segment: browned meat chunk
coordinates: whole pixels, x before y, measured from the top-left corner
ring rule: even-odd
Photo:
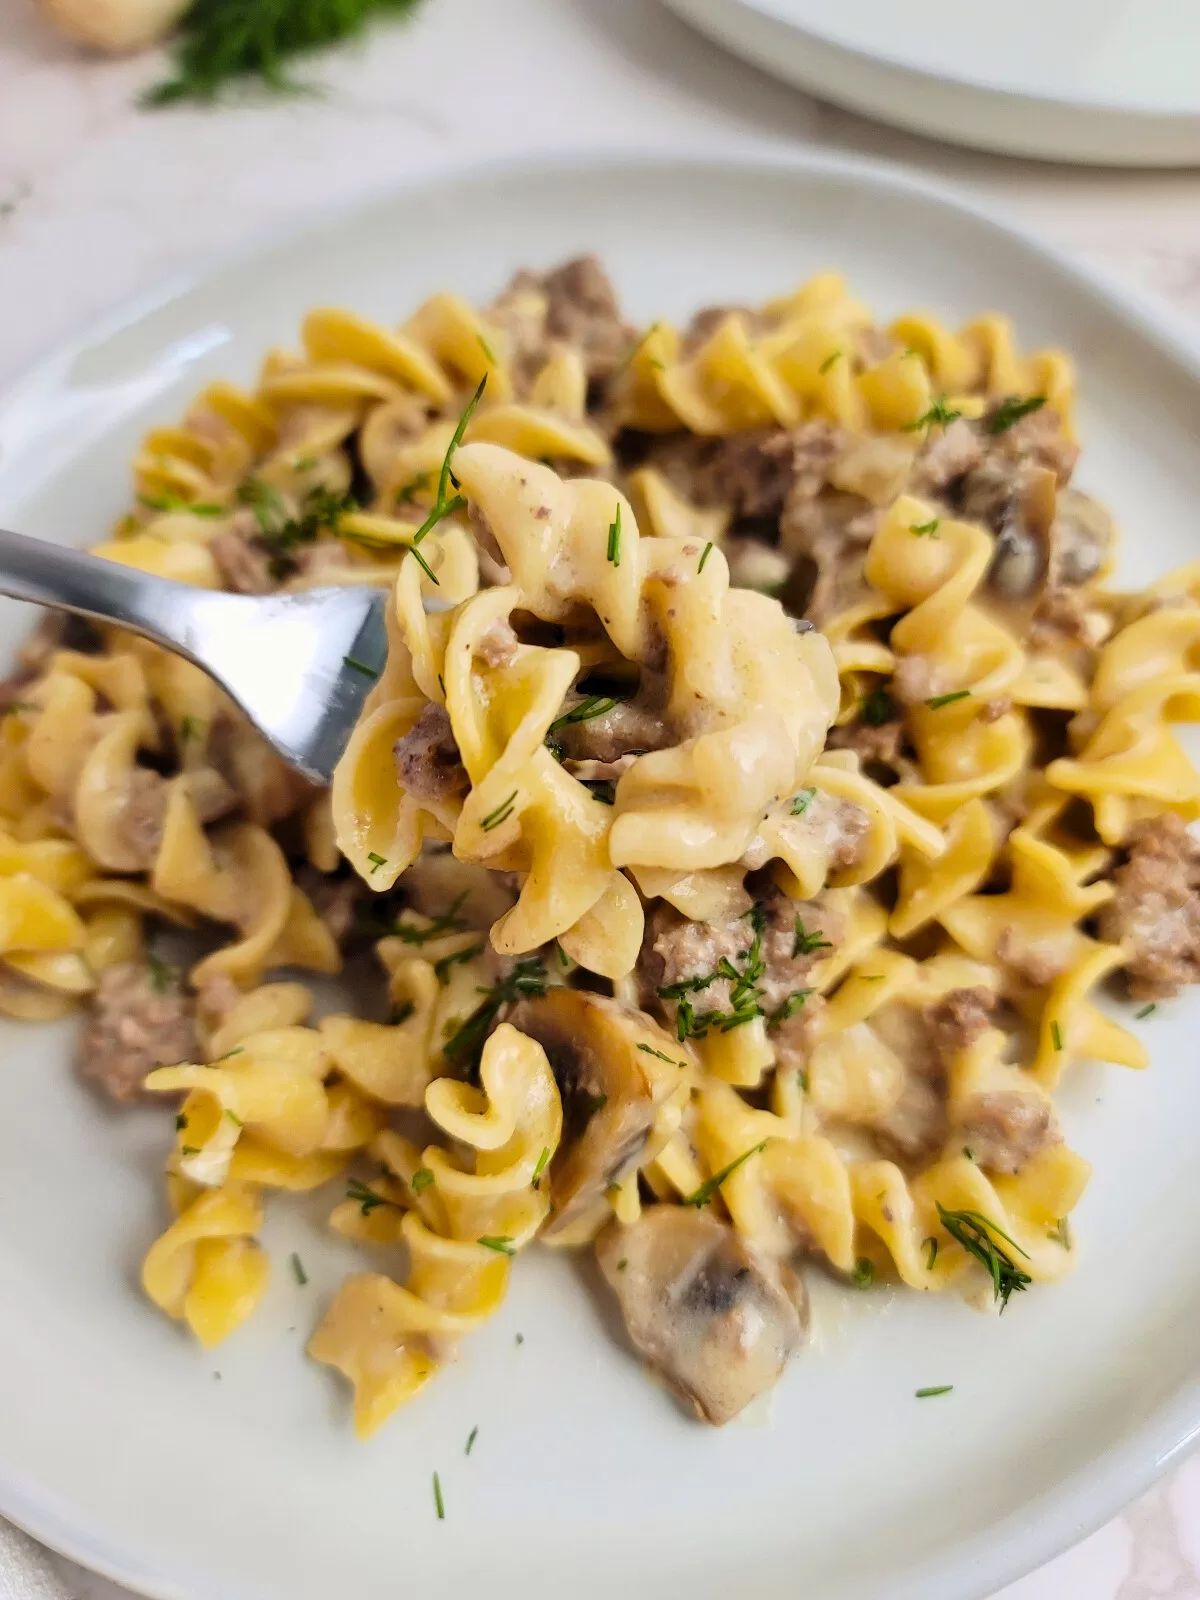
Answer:
[[[943,430],[931,432],[914,466],[911,481],[912,493],[923,496],[943,497],[948,489],[978,465],[982,459],[983,449],[978,433],[967,421],[958,418]]]
[[[394,756],[398,780],[405,790],[418,800],[440,801],[466,791],[470,782],[461,761],[448,714],[443,707],[430,702],[422,711],[411,729],[396,741]]]
[[[1200,981],[1200,846],[1173,812],[1139,825],[1131,836],[1128,861],[1113,874],[1116,893],[1101,913],[1100,932],[1105,941],[1124,944],[1130,955],[1127,978],[1130,995],[1137,1000],[1172,997],[1180,986]]]
[[[1011,1175],[1018,1173],[1031,1158],[1050,1145],[1062,1142],[1050,1102],[1044,1097],[1013,1090],[989,1092],[972,1096],[955,1131],[973,1160],[987,1170]]]
[[[904,723],[900,720],[887,720],[875,726],[858,720],[831,728],[826,742],[830,749],[847,749],[855,751],[864,765],[868,763],[896,764],[900,760],[904,739]]]
[[[728,318],[738,315],[750,330],[758,331],[762,321],[761,315],[752,308],[735,305],[713,305],[702,309],[695,313],[684,333],[681,344],[681,351],[684,356],[691,355],[711,338]]]
[[[633,1226],[610,1225],[596,1242],[597,1261],[620,1306],[632,1343],[696,1416],[717,1426],[729,1421],[757,1396],[773,1386],[803,1339],[801,1285],[789,1273],[786,1282],[727,1224],[699,1209],[659,1204],[646,1210]]]
[[[908,1168],[918,1168],[936,1157],[948,1140],[950,1128],[946,1104],[946,1074],[956,1055],[975,1041],[990,1024],[996,996],[983,986],[951,991],[938,1002],[918,1011],[909,1010],[899,1021],[905,1035],[901,1051],[909,1068],[900,1098],[873,1127],[882,1154]]]
[[[826,481],[827,473],[844,442],[844,436],[830,424],[818,418],[795,429],[752,429],[718,438],[700,437],[688,434],[671,436],[654,445],[646,461],[663,473],[689,502],[702,507],[727,506],[735,516],[778,517],[793,487],[808,497],[815,495]]]
[[[991,1025],[996,1002],[994,991],[982,986],[952,990],[940,1001],[930,1007],[926,1015],[930,1044],[937,1067],[946,1070],[960,1052],[976,1042]]]
[[[477,654],[492,668],[508,666],[516,655],[519,644],[516,633],[505,619],[500,619],[489,626],[480,637],[477,647]]]
[[[769,1016],[805,989],[813,966],[825,957],[842,932],[839,918],[817,902],[794,900],[774,888],[758,902],[754,912],[725,922],[690,921],[666,904],[658,905],[649,919],[637,974],[647,1004],[659,1007],[672,1017],[682,1009],[701,1028],[706,1014],[742,1013],[755,1006]]]
[[[611,709],[599,715],[563,725],[554,731],[552,737],[568,760],[614,763],[626,755],[664,748],[672,741],[660,715],[632,701],[618,701]],[[588,697],[574,695],[564,714],[568,714],[575,706],[584,704]]]
[[[229,589],[241,594],[261,595],[273,592],[279,587],[279,580],[272,575],[270,558],[262,546],[236,532],[230,531],[217,534],[208,547],[213,556],[222,579]]]
[[[119,1103],[129,1103],[140,1097],[145,1076],[157,1066],[195,1059],[196,1047],[192,1000],[182,991],[179,974],[160,963],[128,962],[105,969],[90,1003],[90,1014],[80,1041],[79,1064],[81,1075]]]
[[[1047,935],[1043,937],[1030,936],[1010,925],[1001,932],[996,945],[996,956],[1020,979],[1034,988],[1041,988],[1059,976],[1069,965],[1073,951],[1069,929],[1066,936]]]
[[[636,338],[636,331],[624,322],[613,286],[596,257],[587,255],[569,261],[547,274],[543,282],[547,298],[545,330],[551,338],[563,340],[577,347],[583,355],[590,379],[609,377],[625,358]]]

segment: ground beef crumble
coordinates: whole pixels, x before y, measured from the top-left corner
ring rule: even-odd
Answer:
[[[130,1103],[141,1097],[144,1078],[156,1067],[194,1059],[197,1047],[194,1020],[194,1001],[183,992],[179,975],[172,968],[146,962],[126,962],[107,968],[100,976],[80,1042],[78,1062],[81,1075],[118,1103]]]
[[[1137,826],[1130,835],[1128,860],[1112,874],[1116,893],[1100,914],[1100,936],[1107,941],[1124,944],[1129,953],[1127,979],[1130,996],[1141,1001],[1172,997],[1182,985],[1200,981],[1200,845],[1175,813],[1168,813]]]

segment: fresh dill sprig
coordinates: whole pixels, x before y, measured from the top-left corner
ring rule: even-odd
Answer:
[[[1018,1254],[1027,1258],[1027,1254],[993,1222],[980,1213],[970,1210],[948,1211],[939,1203],[937,1209],[942,1226],[962,1247],[985,1267],[992,1279],[995,1299],[1004,1311],[1012,1293],[1026,1289],[1032,1280],[1029,1274],[1018,1267],[1013,1257],[996,1240],[1002,1240]]]
[[[212,102],[235,79],[257,79],[272,91],[293,93],[305,89],[288,75],[289,59],[359,36],[374,18],[404,18],[415,12],[420,0],[194,0],[181,22],[175,53],[175,76],[147,91],[140,104],[153,109],[189,100]]]
[[[944,395],[937,398],[928,410],[914,422],[904,425],[903,431],[915,432],[929,429],[934,426],[945,427],[962,416],[962,412],[948,406]]]
[[[551,722],[547,733],[552,733],[563,727],[583,722],[606,714],[622,702],[619,698],[608,696],[590,695],[570,710]]]
[[[619,568],[621,557],[621,506],[619,502],[616,507],[615,516],[608,531],[607,560],[615,566]]]
[[[484,997],[476,1008],[455,1030],[445,1042],[443,1052],[447,1060],[458,1066],[472,1066],[476,1061],[493,1023],[504,1006],[526,996],[540,996],[546,991],[547,977],[541,962],[535,959],[527,959],[517,963],[513,970],[491,988],[479,987],[478,992]]]

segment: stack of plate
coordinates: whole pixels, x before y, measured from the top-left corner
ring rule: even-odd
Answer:
[[[962,0],[815,0],[666,0],[675,11],[734,52],[814,94],[891,123],[951,141],[1014,155],[1133,166],[1200,164],[1200,6],[1193,0],[1009,0],[1003,5],[962,4]]]

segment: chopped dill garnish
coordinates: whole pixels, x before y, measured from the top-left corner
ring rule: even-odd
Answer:
[[[1013,1258],[996,1240],[1002,1240],[1021,1256],[1027,1255],[1012,1239],[982,1214],[971,1210],[948,1211],[939,1202],[937,1208],[940,1221],[947,1232],[985,1267],[992,1279],[995,1299],[1000,1303],[1002,1312],[1007,1306],[1011,1294],[1026,1289],[1032,1280],[1029,1275],[1019,1268]]]
[[[1018,421],[1042,408],[1046,403],[1046,395],[1035,395],[1024,399],[1011,395],[1004,400],[982,420],[984,429],[988,434],[997,435],[1007,431]]]
[[[1157,1008],[1155,1003],[1150,1003],[1140,1009],[1135,1015],[1135,1020],[1142,1020],[1148,1017],[1155,1012]]]
[[[929,709],[939,709],[970,697],[971,691],[967,689],[962,689],[926,699],[924,703]]]
[[[938,1240],[932,1236],[928,1236],[924,1242],[927,1254],[926,1265],[926,1270],[932,1270],[937,1258],[939,1247]]]
[[[476,337],[479,345],[486,359],[493,365],[497,365],[497,357],[488,342],[481,333],[477,333]]]
[[[476,1240],[478,1244],[496,1252],[510,1257],[516,1254],[511,1236],[483,1236]]]
[[[912,423],[904,425],[903,431],[915,432],[935,426],[945,427],[962,416],[962,412],[948,407],[945,396],[939,396],[922,416]]]
[[[425,1166],[415,1171],[410,1181],[410,1186],[414,1194],[420,1195],[435,1183],[435,1175],[433,1171]]]
[[[188,1126],[188,1117],[182,1113],[178,1113],[175,1119],[175,1127],[177,1131],[184,1131]]]
[[[639,1043],[637,1047],[639,1051],[652,1056],[666,1063],[682,1068],[686,1068],[686,1063],[670,1056],[645,1043]]]
[[[607,552],[607,560],[615,566],[619,568],[621,557],[621,506],[618,502],[614,519],[609,528]]]
[[[837,349],[830,353],[819,365],[818,369],[819,375],[824,375],[830,371],[833,366],[842,355],[841,349]]]
[[[531,1181],[532,1185],[536,1187],[546,1166],[550,1159],[551,1153],[549,1147],[543,1147],[537,1163],[534,1170]]]
[[[394,1204],[385,1197],[376,1193],[360,1181],[352,1178],[348,1182],[346,1198],[358,1204],[364,1217],[369,1216],[372,1211],[381,1206]]]
[[[438,1520],[445,1520],[445,1509],[442,1488],[439,1473],[435,1470],[432,1477],[435,1507]]]
[[[369,852],[367,859],[372,863],[371,874],[387,864],[387,858],[375,852]]]
[[[469,1433],[464,1452],[466,1456],[470,1455],[479,1432],[479,1426],[475,1425]]]
[[[703,572],[706,563],[710,554],[714,547],[713,541],[709,541],[705,546],[700,558],[697,570],[698,575]]]
[[[390,932],[407,944],[420,947],[430,940],[448,932],[464,931],[467,924],[458,914],[467,897],[468,891],[464,890],[455,898],[447,912],[432,919],[428,928],[420,928],[397,921],[384,931]]]
[[[860,714],[861,720],[869,726],[876,727],[881,726],[894,718],[896,707],[889,693],[881,685],[876,687],[861,701]]]
[[[151,986],[156,993],[163,994],[178,983],[178,969],[149,952],[146,957],[146,962],[149,972]]]
[[[807,787],[799,791],[793,798],[791,804],[791,815],[803,815],[808,809],[815,797],[817,792],[815,787]]]
[[[378,678],[379,674],[377,670],[350,655],[344,655],[343,660],[345,665],[372,679]]]
[[[753,1156],[765,1149],[767,1140],[764,1140],[744,1152],[703,1183],[690,1195],[683,1198],[682,1204],[700,1209],[709,1204],[726,1179]]]
[[[485,948],[481,943],[447,955],[434,962],[434,971],[440,985],[445,986],[449,981],[451,970],[455,965],[465,963],[482,954]]]
[[[915,1398],[921,1398],[936,1397],[953,1391],[954,1385],[947,1384],[920,1388],[915,1391]]]
[[[935,518],[921,524],[910,525],[910,531],[918,537],[927,536],[936,538],[938,529],[940,525],[940,519]]]
[[[801,988],[790,993],[771,1014],[768,1020],[768,1025],[772,1027],[776,1026],[787,1020],[801,1010],[806,1002],[813,992],[811,988]]]
[[[460,493],[448,498],[447,494],[452,478],[451,464],[453,455],[461,443],[467,426],[484,393],[487,381],[485,373],[460,417],[446,451],[440,470],[435,505],[413,538],[413,553],[419,555],[416,548],[433,528],[446,517],[466,507],[467,502]],[[432,574],[422,559],[422,563],[431,578]]]
[[[548,733],[552,733],[563,727],[584,722],[606,714],[621,703],[620,698],[598,695],[590,695],[569,711],[560,716],[549,725]]]
[[[832,942],[821,937],[822,930],[818,929],[810,933],[805,927],[801,917],[798,914],[795,920],[794,939],[792,954],[793,959],[803,954],[810,954],[821,948],[832,948]]]
[[[870,1288],[875,1282],[875,1266],[868,1258],[859,1256],[856,1260],[852,1275],[853,1281],[858,1288],[864,1290]]]
[[[515,967],[493,987],[477,990],[484,998],[471,1014],[451,1032],[442,1049],[446,1058],[458,1065],[472,1065],[502,1007],[525,996],[539,996],[545,993],[547,980],[543,965],[535,959],[527,959],[517,963]]]
[[[480,824],[482,831],[487,832],[502,824],[512,814],[519,791],[515,790],[503,802],[481,820]]]
[[[309,1279],[298,1253],[292,1252],[290,1259],[292,1270],[298,1284],[302,1287],[308,1285]]]
[[[1050,1032],[1053,1045],[1055,1051],[1061,1051],[1063,1048],[1063,1038],[1060,1025],[1057,1020],[1053,1020],[1050,1025]]]

